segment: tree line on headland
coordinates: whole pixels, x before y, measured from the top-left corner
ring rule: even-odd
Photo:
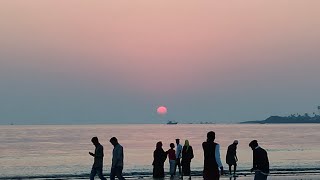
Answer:
[[[305,115],[296,114],[292,114],[289,116],[271,116],[264,120],[260,121],[249,121],[241,122],[241,124],[267,124],[284,123],[320,123],[320,115],[316,115],[314,112],[312,117],[307,113],[303,114]]]

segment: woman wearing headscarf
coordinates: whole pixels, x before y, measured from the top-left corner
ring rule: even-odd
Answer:
[[[162,146],[162,142],[160,141],[156,143],[156,148],[153,154],[154,159],[152,164],[153,166],[153,177],[156,178],[163,178],[164,176],[164,163],[166,159],[167,155],[165,151],[163,150]]]
[[[191,179],[191,172],[190,168],[191,160],[192,160],[194,156],[192,146],[189,145],[189,141],[187,140],[185,140],[185,143],[182,150],[182,163],[181,161],[182,167],[182,171],[184,176],[189,176],[189,179]]]

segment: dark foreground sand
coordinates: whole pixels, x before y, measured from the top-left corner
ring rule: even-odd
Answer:
[[[268,180],[320,180],[320,174],[300,174],[280,175],[276,174],[278,175],[272,175],[268,176]],[[255,176],[251,175],[246,175],[248,176],[240,176],[235,178],[233,177],[223,176],[219,179],[224,180],[253,180]],[[170,177],[167,177],[163,179],[154,179],[151,177],[128,177],[125,179],[130,180],[179,180],[179,178],[170,179]],[[84,179],[72,178],[61,178],[57,179],[49,179],[52,180],[82,180]],[[194,176],[193,175],[192,180],[203,180],[203,178],[198,176]],[[184,180],[188,180],[188,178],[184,176]],[[95,179],[99,180],[99,178],[97,176]],[[45,180],[43,179],[36,179],[39,180]],[[108,176],[107,179],[109,179]]]
[[[320,180],[320,172],[316,171],[318,172],[297,172],[293,173],[291,172],[287,172],[275,173],[268,176],[268,180]],[[43,178],[37,177],[39,178],[33,177],[28,177],[22,178],[24,177],[17,178],[19,177],[13,178],[1,178],[0,176],[0,180],[6,179],[7,180],[11,179],[12,180],[87,180],[89,179],[89,175],[83,175],[85,176],[77,177],[62,177],[64,176],[56,177],[41,177]],[[132,176],[125,176],[126,180],[180,180],[177,175],[175,178],[171,179],[169,175],[168,175],[163,179],[153,179],[151,175],[136,175]],[[228,175],[224,175],[219,178],[222,180],[253,180],[254,178],[254,174],[249,173],[245,174],[243,173],[236,177],[231,177]],[[202,176],[196,175],[195,175],[190,178],[193,180],[203,180]],[[94,179],[99,180],[98,176],[97,175]],[[183,179],[188,180],[188,177],[185,176]],[[110,179],[108,176],[104,176],[109,180]]]
[[[268,180],[320,180],[320,174],[312,174],[314,175],[306,174],[301,174],[299,175],[270,175],[268,178]],[[253,180],[254,178],[254,176],[250,176],[252,175],[248,176],[240,176],[235,178],[233,177],[223,176],[219,179],[224,180]],[[145,177],[143,178],[134,178],[130,180],[152,180],[154,179],[149,177]],[[199,177],[192,177],[192,180],[203,180],[203,178],[198,176]],[[168,177],[164,179],[166,180],[170,180],[170,177]],[[187,176],[186,178],[185,176],[184,180],[188,180]],[[179,178],[175,178],[174,180],[179,180]]]

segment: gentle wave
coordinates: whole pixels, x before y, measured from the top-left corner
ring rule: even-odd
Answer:
[[[84,173],[86,174],[52,174],[44,175],[24,176],[14,176],[0,177],[1,180],[3,179],[7,180],[9,179],[13,180],[34,179],[59,179],[63,178],[67,179],[71,178],[82,179],[86,179],[89,177],[89,173]],[[281,175],[300,174],[320,174],[320,168],[297,168],[293,169],[285,168],[279,168],[275,169],[270,169],[271,175]],[[152,172],[130,172],[128,173],[123,173],[125,177],[134,178],[150,177],[152,176]],[[249,175],[251,174],[249,169],[245,169],[247,170],[242,170],[236,173],[240,176],[244,176]],[[202,171],[194,171],[190,174],[193,176],[202,176]],[[109,177],[110,173],[105,173],[104,175],[105,177]],[[226,169],[224,173],[227,173]]]

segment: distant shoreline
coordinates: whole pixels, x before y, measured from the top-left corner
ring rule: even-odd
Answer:
[[[9,127],[28,126],[91,126],[110,125],[124,126],[127,125],[166,125],[171,126],[171,124],[161,123],[117,123],[100,123],[98,124],[12,124],[14,125],[6,124],[0,124],[0,127]],[[320,122],[265,122],[265,120],[259,120],[255,121],[247,121],[227,123],[217,122],[219,123],[178,123],[174,125],[234,125],[253,124],[320,124]]]
[[[316,123],[320,123],[320,115],[313,114],[315,115],[313,116],[309,116],[307,113],[303,115],[299,115],[293,114],[289,116],[271,116],[264,120],[258,121],[247,121],[239,123],[241,124],[289,124],[287,123],[293,124],[291,123],[298,124],[305,124]]]

